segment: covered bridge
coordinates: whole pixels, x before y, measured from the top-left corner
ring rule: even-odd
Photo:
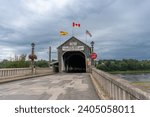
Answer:
[[[58,50],[58,56],[59,68],[59,72],[88,72],[89,70],[90,62],[91,64],[89,56],[91,52],[91,47],[89,47],[89,46],[78,39],[74,37],[72,37],[66,41],[57,48]]]

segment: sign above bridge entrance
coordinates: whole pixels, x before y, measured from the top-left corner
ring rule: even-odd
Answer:
[[[84,50],[84,46],[63,46],[62,49],[64,51],[80,51]]]

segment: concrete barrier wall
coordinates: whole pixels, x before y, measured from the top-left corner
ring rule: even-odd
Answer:
[[[14,76],[26,75],[31,74],[31,68],[8,68],[4,69],[0,69],[0,78],[4,78]]]
[[[51,73],[53,72],[52,68],[36,68],[36,72],[34,73],[38,74]]]
[[[92,67],[91,72],[93,79],[99,86],[98,88],[100,87],[105,93],[109,98],[107,99],[120,100],[141,100],[139,99],[146,100],[150,100],[150,94],[140,89],[133,86],[127,81],[123,79],[113,75],[107,73],[100,70],[95,69],[97,68],[93,68]]]
[[[28,75],[32,75],[32,68],[7,68],[5,69],[0,69],[0,79],[8,78],[12,77],[23,76]],[[39,74],[52,73],[52,69],[50,68],[35,68],[33,71],[34,76],[35,74]]]

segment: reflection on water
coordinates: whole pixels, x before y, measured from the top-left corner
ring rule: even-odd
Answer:
[[[122,77],[122,78],[131,82],[142,81],[150,81],[150,74],[116,74],[116,76]]]

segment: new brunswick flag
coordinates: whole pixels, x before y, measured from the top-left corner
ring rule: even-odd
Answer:
[[[60,35],[63,36],[67,35],[68,33],[69,32],[61,31],[60,30]]]

